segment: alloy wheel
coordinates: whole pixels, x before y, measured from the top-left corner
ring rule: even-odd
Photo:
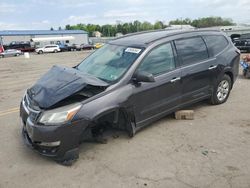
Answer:
[[[229,87],[229,82],[227,80],[223,80],[219,83],[216,94],[219,101],[222,101],[226,99],[229,93],[230,88]]]

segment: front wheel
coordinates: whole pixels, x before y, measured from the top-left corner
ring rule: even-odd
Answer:
[[[215,105],[220,104],[221,104],[227,101],[228,98],[232,87],[232,83],[231,79],[228,75],[224,75],[220,81],[218,82],[214,88],[214,89],[211,99],[211,103]]]
[[[57,53],[58,51],[59,50],[54,50],[54,53]]]

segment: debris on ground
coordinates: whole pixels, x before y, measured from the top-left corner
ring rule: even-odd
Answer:
[[[113,135],[112,134],[113,139],[119,138],[119,135],[117,134]]]
[[[242,66],[243,70],[243,76],[247,78],[250,78],[250,56],[248,55],[246,56],[244,56],[242,60],[241,62],[240,60],[240,65]]]
[[[203,153],[202,154],[206,156],[208,155],[208,151],[206,150],[201,152]]]
[[[193,120],[194,118],[194,111],[192,110],[178,110],[180,111],[176,111],[175,114],[175,119],[180,120],[184,120],[182,119],[187,120]]]

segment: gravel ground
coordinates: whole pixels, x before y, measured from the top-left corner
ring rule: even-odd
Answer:
[[[139,132],[131,139],[126,134],[119,132],[113,132],[107,134],[108,144],[86,143],[82,144],[80,150],[80,158],[73,166],[69,167],[62,166],[49,159],[40,156],[23,144],[21,136],[21,129],[18,111],[19,103],[27,87],[31,86],[34,82],[54,64],[60,64],[72,66],[80,62],[89,52],[66,52],[64,53],[37,55],[32,53],[30,59],[26,59],[22,56],[10,58],[0,59],[0,141],[1,145],[0,154],[0,188],[13,187],[59,187],[100,187],[104,188],[117,187],[142,187],[183,188],[187,187],[222,188],[226,187],[245,188],[250,187],[250,116],[249,112],[250,106],[250,81],[242,77],[240,73],[229,98],[225,105],[211,106],[204,101],[189,108],[195,110],[195,120],[175,120],[172,115],[168,116]]]

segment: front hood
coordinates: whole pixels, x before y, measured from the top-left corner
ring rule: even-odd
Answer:
[[[97,86],[108,86],[107,83],[99,79],[83,73],[74,68],[70,68],[68,67],[55,65],[36,82],[31,88],[27,90],[27,92],[32,101],[41,108],[48,108],[54,105],[60,101],[78,92],[88,85]]]

